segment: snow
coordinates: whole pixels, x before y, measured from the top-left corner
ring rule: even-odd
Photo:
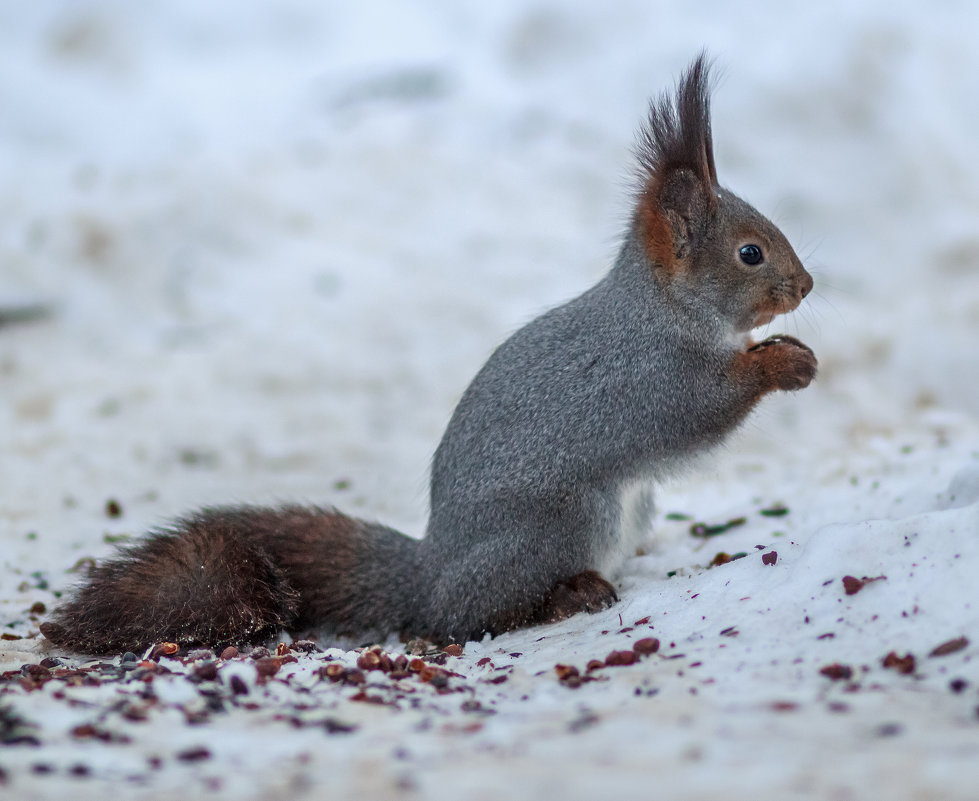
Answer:
[[[938,11],[911,3],[603,5],[501,2],[493,4],[125,3],[51,1],[0,7],[0,311],[44,302],[47,318],[0,326],[0,630],[0,671],[48,658],[31,605],[54,606],[80,558],[108,556],[116,535],[135,534],[200,504],[308,499],[420,533],[424,527],[426,466],[454,402],[492,348],[521,323],[589,286],[607,269],[628,209],[630,140],[646,106],[705,45],[716,58],[715,148],[721,181],[776,219],[816,276],[816,291],[798,312],[768,327],[802,337],[820,357],[819,380],[801,394],[769,398],[726,446],[660,489],[646,549],[616,580],[623,600],[610,611],[471,644],[447,661],[449,693],[421,680],[370,673],[365,693],[389,704],[350,700],[363,688],[318,677],[330,661],[353,667],[357,651],[299,653],[262,684],[251,658],[220,663],[220,683],[187,681],[198,665],[164,657],[151,685],[96,667],[102,686],[0,684],[0,705],[37,744],[0,744],[0,790],[11,798],[103,798],[120,786],[130,798],[172,798],[177,792],[225,798],[433,796],[590,798],[642,793],[674,798],[973,798],[979,754],[979,613],[973,577],[979,570],[979,389],[975,359],[979,319],[979,142],[973,133],[979,102],[978,6],[949,2]],[[585,665],[654,635],[661,651],[574,688],[558,681],[555,664]],[[707,540],[690,536],[691,522],[740,519],[746,522]],[[912,674],[882,667],[889,652],[916,657]],[[968,645],[944,656],[928,656],[936,646],[965,636]],[[846,595],[842,577],[884,577]],[[836,682],[819,671],[838,662],[853,676]],[[70,733],[90,723],[111,740]],[[718,551],[747,556],[708,568]],[[145,722],[126,718],[127,705],[145,706]],[[178,754],[203,746],[211,756],[189,761]],[[232,695],[231,675],[244,680],[248,695]],[[73,667],[100,662],[59,654]],[[356,729],[329,732],[327,719]],[[781,502],[786,516],[760,514]]]

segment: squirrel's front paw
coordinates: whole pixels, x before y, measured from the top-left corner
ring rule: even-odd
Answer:
[[[557,584],[552,590],[546,601],[542,614],[542,622],[557,622],[583,611],[593,613],[608,608],[619,600],[614,587],[597,572],[589,569]]]
[[[751,346],[748,351],[761,361],[765,373],[769,376],[774,389],[789,391],[803,389],[811,383],[817,372],[817,360],[812,350],[798,339],[785,335],[777,335]]]

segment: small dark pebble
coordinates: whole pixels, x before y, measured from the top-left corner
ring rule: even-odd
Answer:
[[[959,694],[965,690],[968,686],[968,681],[961,678],[957,678],[950,681],[949,686],[950,690],[955,694]]]
[[[234,695],[245,695],[249,694],[249,688],[243,679],[237,675],[233,675],[229,682],[230,689]]]
[[[68,771],[70,775],[77,777],[86,777],[90,775],[91,769],[85,764],[78,763],[71,766]]]
[[[33,773],[40,775],[46,775],[54,772],[54,767],[48,763],[34,763],[31,769]]]
[[[248,653],[249,658],[256,660],[268,657],[271,655],[269,649],[262,646],[257,646]]]

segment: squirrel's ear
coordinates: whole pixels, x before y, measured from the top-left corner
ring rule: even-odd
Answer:
[[[656,267],[671,273],[681,269],[692,247],[705,228],[713,207],[713,194],[700,175],[688,168],[678,168],[670,171],[655,182],[651,182],[643,192],[638,205],[637,212],[640,236],[651,261]]]

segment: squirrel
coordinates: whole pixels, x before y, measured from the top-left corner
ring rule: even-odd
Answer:
[[[141,649],[160,641],[209,646],[265,642],[282,629],[366,638],[398,633],[440,642],[463,641],[607,608],[619,599],[610,577],[635,549],[652,515],[651,484],[691,457],[721,442],[768,392],[804,389],[815,377],[817,363],[811,348],[787,335],[752,341],[751,330],[797,308],[814,283],[782,232],[756,209],[718,184],[712,149],[709,62],[702,52],[674,87],[652,101],[636,147],[639,180],[629,227],[613,267],[595,286],[519,329],[493,353],[460,399],[433,458],[427,535],[420,539],[322,507],[215,507],[191,514],[133,544],[92,571],[86,581],[40,630],[55,645],[89,654]]]

